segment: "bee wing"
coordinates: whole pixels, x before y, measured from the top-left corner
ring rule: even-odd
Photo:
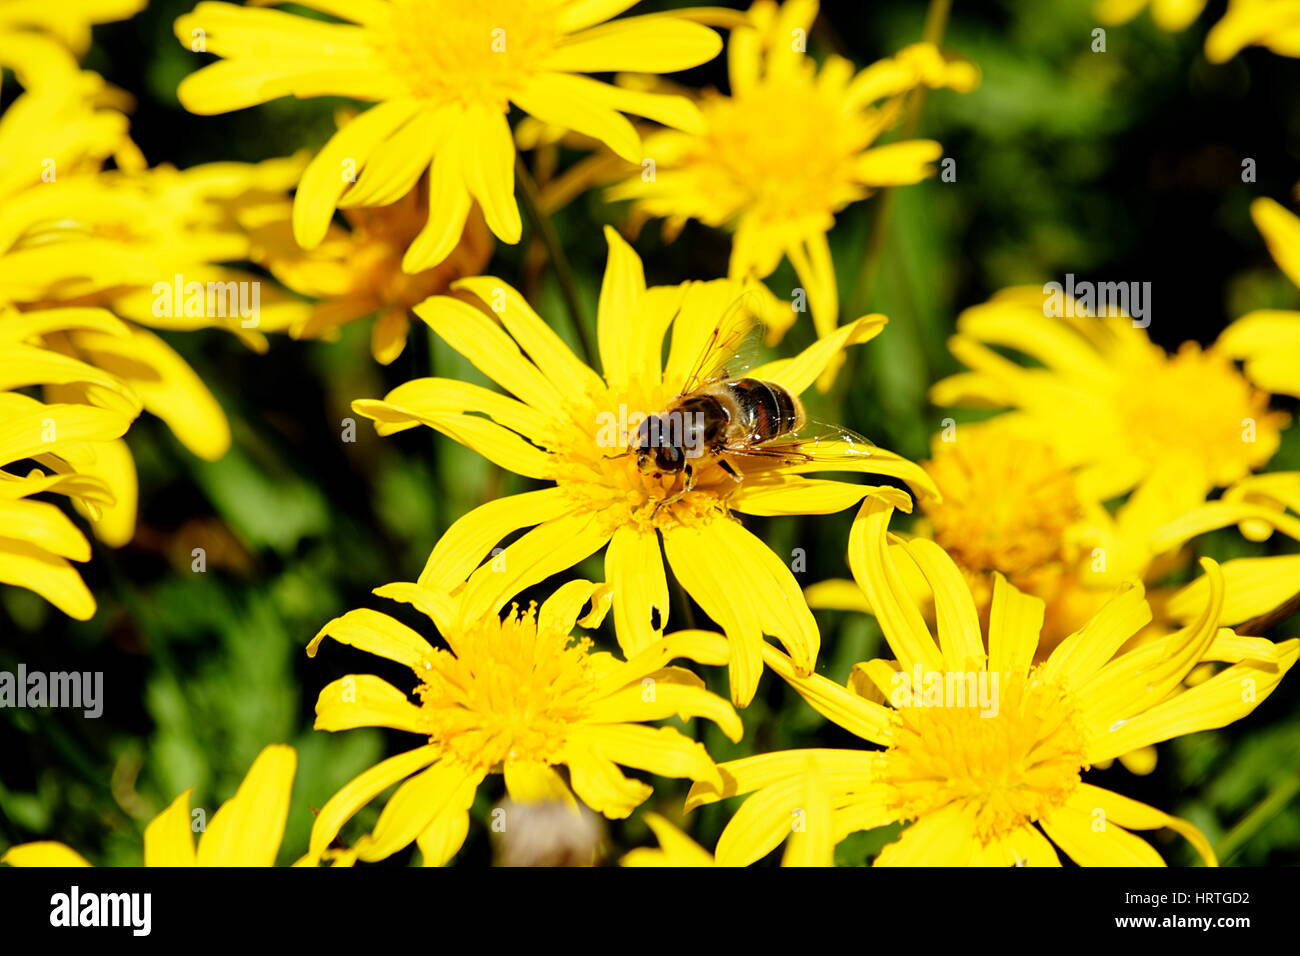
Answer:
[[[859,462],[874,455],[877,447],[871,440],[845,427],[830,423],[810,419],[797,431],[765,442],[725,447],[724,454],[745,457],[768,458],[790,463],[822,463],[830,465]]]
[[[739,377],[747,370],[758,364],[765,328],[757,315],[762,302],[753,290],[741,293],[723,313],[711,331],[701,352],[680,388],[680,394],[693,392],[713,382]]]

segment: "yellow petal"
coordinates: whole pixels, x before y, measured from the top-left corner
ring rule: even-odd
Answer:
[[[645,813],[644,820],[655,835],[660,845],[660,849],[638,848],[624,855],[620,861],[620,867],[687,867],[694,868],[713,867],[715,863],[711,854],[663,817],[654,813]]]
[[[989,653],[988,668],[990,672],[1013,673],[1027,671],[1032,662],[1040,637],[1045,611],[1044,602],[1039,598],[1022,593],[1006,581],[1000,573],[995,573],[989,628]]]
[[[190,802],[192,791],[188,790],[179,796],[161,813],[156,816],[146,828],[144,836],[144,866],[149,867],[195,866],[196,858],[192,829]]]
[[[592,725],[579,724],[570,728],[567,746],[589,749],[599,756],[616,763],[663,776],[718,781],[717,769],[704,747],[670,727],[652,728],[636,724]]]
[[[323,639],[330,637],[337,641],[400,663],[420,672],[434,652],[430,644],[415,631],[389,616],[369,609],[355,609],[326,623],[307,646],[307,655],[314,657]]]
[[[1042,675],[1044,681],[1078,687],[1094,676],[1129,639],[1151,621],[1152,615],[1140,581],[1124,586],[1078,631],[1070,635],[1054,649],[1043,668]]]
[[[80,854],[60,842],[43,841],[18,845],[10,848],[0,857],[0,863],[15,867],[37,867],[50,868],[87,867],[92,866]]]
[[[619,19],[570,35],[545,63],[546,68],[554,71],[579,73],[620,72],[668,73],[691,68],[712,59],[722,50],[722,41],[715,32],[699,24],[661,17],[641,16]]]
[[[917,563],[923,576],[932,587],[935,602],[939,643],[945,659],[947,670],[960,672],[984,669],[985,655],[978,615],[970,590],[957,566],[939,546],[930,540],[918,538],[905,545],[907,552]]]
[[[65,560],[33,545],[9,539],[0,538],[0,582],[30,589],[76,620],[89,620],[95,613],[96,603],[76,570]]]
[[[797,395],[812,385],[825,370],[829,363],[847,347],[869,341],[881,332],[888,321],[886,315],[872,314],[848,323],[823,336],[796,356],[771,362],[754,369],[751,374],[755,377],[783,385]]]
[[[604,231],[609,251],[598,302],[598,343],[604,377],[612,385],[622,385],[628,381],[628,358],[632,342],[632,325],[639,313],[641,299],[646,290],[645,279],[640,258],[615,230],[606,225]]]
[[[675,716],[685,719],[693,717],[704,717],[716,723],[733,742],[739,742],[743,733],[743,728],[739,717],[728,702],[700,687],[647,676],[642,682],[599,700],[589,707],[586,720],[593,723],[606,724],[640,722],[664,719]]]
[[[1148,829],[1171,828],[1186,838],[1195,848],[1207,866],[1217,866],[1217,859],[1208,841],[1198,828],[1186,821],[1168,815],[1150,806],[1098,787],[1083,782],[1069,804],[1088,813],[1100,809],[1106,818],[1125,828],[1143,830]]]
[[[888,643],[905,670],[910,671],[918,667],[927,672],[937,672],[943,669],[942,656],[907,588],[888,552],[886,535],[890,518],[894,510],[887,501],[868,497],[855,519],[850,533],[849,562],[854,576],[874,611]]]
[[[845,579],[831,579],[808,586],[804,591],[805,597],[811,609],[851,611],[871,613],[870,605],[861,589],[854,581]]]
[[[427,745],[389,758],[361,773],[332,796],[321,809],[313,824],[306,862],[313,866],[334,840],[342,827],[357,812],[388,787],[429,765],[439,757],[439,746]]]
[[[880,867],[971,866],[980,853],[980,845],[974,834],[973,821],[959,804],[950,804],[939,811],[923,816],[905,830],[899,840],[887,845],[876,858],[874,865]]]
[[[536,761],[506,760],[504,766],[504,774],[507,791],[512,801],[523,804],[546,802],[562,802],[576,810],[577,806],[572,793],[557,772],[550,766]]]
[[[598,516],[587,514],[571,514],[547,521],[529,531],[471,574],[461,595],[460,613],[464,619],[474,620],[490,614],[496,614],[523,590],[573,566],[591,556],[605,544],[609,536]]]
[[[482,209],[488,226],[498,238],[507,243],[517,243],[521,235],[522,225],[514,194],[515,149],[505,114],[498,110],[475,108],[468,111],[467,128],[462,135],[472,136],[476,155],[474,161],[464,165],[465,180],[471,194]]]
[[[261,752],[233,797],[220,807],[210,820],[207,829],[200,838],[195,863],[203,867],[228,866],[273,867],[280,846],[289,809],[289,802],[296,766],[296,754],[292,747],[272,744]]]
[[[651,795],[653,789],[644,783],[627,778],[610,759],[600,756],[587,746],[569,746],[563,756],[569,769],[573,788],[585,805],[611,819],[624,819]]]
[[[493,381],[539,411],[548,412],[565,406],[562,394],[522,353],[518,346],[500,326],[474,307],[462,301],[444,296],[434,296],[415,307],[414,311],[439,335]]]
[[[605,386],[599,376],[575,355],[566,343],[532,308],[520,293],[511,286],[491,276],[464,278],[453,284],[453,290],[466,289],[492,309],[509,334],[558,390],[597,393]]]
[[[1276,661],[1243,660],[1221,671],[1213,677],[1141,712],[1127,720],[1118,720],[1108,725],[1095,721],[1087,757],[1093,763],[1121,755],[1137,748],[1188,734],[1225,726],[1247,715],[1269,696],[1300,655],[1300,640],[1292,639],[1278,644]]]
[[[145,408],[163,420],[177,437],[191,452],[208,461],[219,459],[230,446],[230,431],[223,411],[201,380],[185,361],[160,338],[152,333],[138,327],[133,329],[129,339],[97,332],[75,333],[77,347],[95,364],[126,382],[140,397]]]
[[[605,558],[605,576],[613,587],[613,607],[616,635],[624,654],[630,657],[639,653],[661,638],[668,619],[669,601],[667,581],[657,532],[643,533],[631,527],[621,527],[613,534]]]
[[[314,730],[336,731],[365,727],[386,727],[421,734],[424,724],[420,708],[411,702],[404,693],[379,677],[368,674],[346,675],[321,689],[317,702]]]
[[[410,778],[400,785],[385,805],[373,832],[357,841],[354,849],[359,859],[370,862],[387,858],[410,844],[447,808],[466,806],[466,798],[474,792],[482,778],[461,765],[444,760]]]
[[[711,619],[719,623],[732,641],[731,674],[733,704],[745,707],[753,697],[761,670],[762,633],[770,633],[780,639],[790,653],[796,672],[809,673],[814,665],[821,637],[792,572],[765,544],[737,523],[719,520],[700,528],[681,526],[664,532],[665,551],[676,578]],[[737,586],[737,569],[743,569],[744,586]]]
[[[787,657],[766,643],[762,649],[765,662],[784,679],[816,710],[835,723],[854,734],[875,743],[888,744],[891,739],[892,715],[888,709],[873,701],[865,699],[830,680],[817,674],[799,675]]]
[[[571,512],[572,504],[560,488],[547,488],[540,490],[496,499],[474,509],[455,521],[434,547],[419,578],[419,584],[436,590],[447,591],[463,582],[493,548],[514,531],[535,524],[543,524]]]
[[[782,867],[834,867],[835,833],[831,802],[820,773],[814,762],[810,762],[801,779],[802,789],[800,806],[796,807],[797,816],[782,862]]]
[[[387,139],[413,116],[419,107],[415,100],[405,99],[379,103],[359,115],[335,134],[312,161],[303,174],[295,197],[293,209],[293,230],[296,241],[305,249],[313,249],[323,240],[339,200],[351,181],[349,173],[361,173],[370,155]]]
[[[587,79],[558,72],[545,72],[530,78],[524,88],[511,98],[526,113],[553,127],[575,131],[591,137],[604,144],[620,157],[630,163],[641,163],[641,138],[631,123],[622,115],[601,101],[609,98],[599,95],[593,96],[593,86],[603,85]]]
[[[1156,851],[1146,842],[1111,821],[1085,798],[1075,796],[1070,803],[1055,809],[1039,822],[1053,842],[1080,866],[1115,867],[1163,867],[1165,863]]]

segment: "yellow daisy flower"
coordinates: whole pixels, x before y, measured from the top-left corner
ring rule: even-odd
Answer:
[[[444,865],[459,849],[467,835],[469,807],[479,786],[491,772],[502,772],[510,799],[518,804],[558,800],[576,808],[575,797],[607,818],[624,818],[653,792],[649,785],[623,776],[617,764],[664,776],[719,781],[714,764],[702,746],[671,727],[644,727],[645,721],[700,716],[714,721],[735,742],[743,732],[737,713],[690,672],[667,664],[677,657],[717,665],[727,658],[727,644],[720,635],[690,630],[668,635],[625,661],[592,649],[590,639],[573,637],[574,626],[597,628],[611,603],[608,586],[578,580],[562,586],[538,608],[510,612],[504,617],[468,615],[448,595],[411,583],[389,584],[375,594],[409,603],[430,617],[450,649],[436,649],[416,632],[383,613],[356,609],[328,623],[307,647],[312,656],[327,637],[410,667],[419,682],[413,703],[407,694],[374,675],[349,675],[326,686],[318,699],[316,729],[335,731],[370,725],[407,731],[425,738],[428,743],[377,764],[346,785],[320,809],[305,862],[320,860],[348,819],[387,788],[404,780],[384,807],[373,832],[356,843],[350,852],[363,861],[381,860],[417,840],[427,866]],[[568,784],[556,771],[561,765],[568,768]]]
[[[603,377],[582,363],[513,288],[492,276],[463,280],[454,286],[485,303],[482,310],[454,297],[436,296],[414,310],[442,338],[517,399],[459,381],[428,377],[398,386],[381,401],[354,401],[355,412],[375,420],[382,435],[425,424],[472,448],[503,468],[555,485],[487,503],[456,521],[432,551],[419,582],[440,591],[462,587],[469,618],[498,613],[521,590],[575,565],[608,545],[604,571],[614,591],[614,615],[619,642],[627,654],[638,654],[662,635],[668,619],[668,589],[660,543],[678,581],[734,642],[730,665],[732,700],[742,707],[753,698],[762,668],[762,634],[776,635],[805,672],[815,665],[820,635],[789,566],[732,517],[732,512],[760,515],[829,514],[891,488],[803,477],[806,472],[845,470],[900,478],[928,494],[933,484],[918,466],[880,448],[833,463],[736,457],[734,477],[714,461],[699,468],[694,488],[676,497],[677,476],[642,474],[627,447],[641,417],[663,410],[684,384],[723,317],[730,314],[744,287],[728,280],[646,288],[640,258],[611,228],[606,230],[611,252],[599,298],[598,335]],[[845,347],[872,339],[887,321],[877,314],[843,325],[793,358],[767,363],[748,374],[802,394]],[[484,558],[506,535],[536,525],[485,565]],[[667,364],[661,364],[662,340],[672,326]]]
[[[301,159],[276,160],[261,164],[215,163],[180,171],[166,166],[148,169],[128,135],[125,115],[102,104],[107,92],[97,75],[82,72],[72,84],[24,92],[0,118],[0,300],[24,312],[74,307],[102,307],[129,321],[125,336],[90,328],[52,329],[41,336],[39,344],[101,368],[132,387],[147,410],[164,420],[183,445],[204,459],[216,460],[229,448],[230,431],[223,411],[202,380],[166,342],[143,325],[174,331],[223,326],[260,351],[267,347],[264,332],[292,325],[311,308],[251,273],[220,264],[255,258],[246,223],[277,204],[287,209],[287,193],[302,165]],[[135,531],[137,491],[134,463],[124,442],[104,447],[86,471],[106,481],[114,499],[98,511],[95,533],[112,547],[127,543]],[[51,386],[45,396],[58,403],[81,400],[63,386]],[[117,159],[118,171],[100,171],[109,157]],[[188,289],[206,290],[196,299]]]
[[[641,140],[624,111],[678,127],[698,126],[696,107],[683,98],[625,91],[582,74],[622,70],[661,73],[691,68],[716,56],[722,45],[714,31],[669,13],[611,20],[636,0],[503,0],[490,4],[453,0],[303,0],[303,5],[350,22],[324,22],[278,11],[205,1],[175,23],[176,35],[188,47],[224,58],[184,79],[177,93],[190,111],[213,115],[283,97],[346,96],[378,104],[339,131],[313,160],[300,181],[294,209],[294,235],[305,249],[323,242],[336,206],[386,204],[407,193],[428,169],[428,221],[406,253],[402,268],[416,274],[437,265],[456,247],[473,200],[479,204],[493,233],[505,243],[518,243],[522,226],[513,194],[515,151],[506,116],[511,105],[545,121],[591,134],[633,163],[642,160]]]
[[[902,95],[917,87],[972,89],[978,74],[969,63],[947,63],[933,45],[918,44],[858,72],[843,57],[829,56],[821,67],[802,50],[819,5],[811,0],[791,0],[779,7],[770,0],[760,0],[749,10],[749,25],[732,30],[729,45],[730,96],[709,92],[699,99],[706,129],[686,132],[663,131],[647,137],[644,153],[655,164],[651,175],[645,168],[607,192],[610,199],[632,199],[638,215],[664,217],[672,235],[689,219],[735,231],[729,274],[734,279],[769,277],[785,256],[794,265],[819,332],[825,335],[838,321],[838,296],[827,236],[837,213],[880,187],[915,183],[930,175],[943,150],[937,141],[916,140],[872,146],[901,119]]]
[[[73,618],[85,621],[94,615],[97,604],[70,561],[85,562],[91,558],[90,545],[80,530],[56,505],[32,497],[47,492],[65,495],[92,517],[115,504],[113,489],[95,473],[105,458],[111,460],[118,440],[141,410],[138,397],[117,378],[88,364],[35,345],[45,335],[88,329],[113,338],[130,334],[121,322],[101,309],[59,309],[21,314],[0,310],[0,582],[31,589]],[[15,390],[35,386],[75,393],[77,401],[47,404]]]
[[[1208,33],[1205,46],[1206,57],[1212,64],[1225,62],[1247,46],[1260,45],[1281,56],[1300,57],[1300,2],[1296,0],[1230,0],[1227,11]]]
[[[191,791],[187,789],[145,829],[143,852],[145,867],[274,867],[288,815],[297,758],[292,746],[271,744],[260,753],[234,795],[212,815],[195,846],[190,805]],[[17,867],[63,867],[92,865],[73,849],[59,842],[35,842],[12,847],[0,858],[0,862]]]
[[[868,500],[854,525],[849,555],[895,658],[856,664],[848,688],[816,675],[799,676],[786,655],[770,645],[764,652],[770,664],[814,709],[874,747],[860,750],[829,749],[765,754],[719,765],[724,786],[696,783],[688,799],[688,809],[738,794],[752,793],[729,822],[716,849],[719,864],[744,865],[764,857],[784,838],[812,756],[830,794],[835,837],[900,821],[912,823],[876,860],[876,865],[1059,865],[1058,849],[1082,866],[1162,866],[1160,854],[1132,831],[1170,827],[1187,838],[1209,865],[1216,861],[1206,839],[1192,824],[1082,780],[1089,766],[1173,737],[1224,726],[1245,716],[1269,695],[1300,655],[1300,639],[1277,644],[1217,626],[1224,598],[1223,578],[1215,562],[1203,558],[1208,597],[1192,624],[1160,640],[1121,650],[1152,615],[1140,585],[1119,592],[1084,628],[1069,637],[1041,664],[1034,663],[1044,609],[1041,601],[996,578],[985,638],[973,599],[956,565],[935,543],[918,539],[891,548],[887,531],[892,508],[884,501]],[[937,603],[937,634],[932,634],[901,578],[899,565],[916,563]],[[1230,665],[1193,688],[1182,687],[1186,674],[1206,660]]]
[[[1207,349],[1188,341],[1173,355],[1167,354],[1127,317],[1097,318],[1083,314],[1083,305],[1064,300],[1061,317],[1046,314],[1048,297],[1041,289],[1022,287],[1001,292],[986,303],[963,311],[949,348],[970,371],[940,381],[931,390],[932,401],[941,406],[962,404],[1008,408],[1007,423],[1050,444],[1064,463],[1079,470],[1077,484],[1083,497],[1105,502],[1138,486],[1158,470],[1177,464],[1191,498],[1232,483],[1264,465],[1278,448],[1280,431],[1290,419],[1285,413],[1269,410],[1269,397],[1235,366],[1231,353],[1217,343]],[[1045,367],[1026,368],[993,351],[995,346],[1020,352]]]
[[[1246,374],[1260,387],[1274,393],[1300,397],[1300,310],[1254,310],[1233,322],[1221,335],[1217,344],[1228,355],[1244,362]],[[1277,265],[1292,283],[1300,288],[1300,218],[1269,198],[1258,198],[1251,204],[1251,215]]]
[[[470,211],[460,242],[448,257],[435,267],[413,274],[402,271],[401,262],[407,248],[423,226],[427,197],[421,184],[396,202],[382,207],[346,209],[349,230],[332,224],[318,248],[304,252],[293,239],[290,217],[277,218],[257,228],[254,241],[262,247],[257,257],[287,288],[320,301],[287,330],[296,339],[326,339],[337,337],[340,326],[375,315],[371,333],[371,350],[377,362],[387,365],[403,353],[408,335],[411,309],[432,295],[446,292],[455,280],[481,273],[491,257],[494,242],[479,211]]]

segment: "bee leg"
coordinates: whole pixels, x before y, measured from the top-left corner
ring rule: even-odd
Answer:
[[[694,488],[696,481],[696,473],[691,464],[686,464],[684,470],[684,476],[683,487],[678,491],[658,501],[651,515],[652,521],[662,508],[679,500]]]
[[[717,461],[720,467],[725,471],[736,481],[739,482],[744,480],[744,474],[737,469],[724,457],[719,457]]]
[[[603,456],[605,459],[609,460],[621,458],[635,453],[635,449],[630,448],[621,452],[612,454],[607,454]]]

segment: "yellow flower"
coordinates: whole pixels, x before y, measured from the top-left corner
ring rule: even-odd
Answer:
[[[0,64],[14,69],[23,86],[29,88],[46,83],[53,85],[63,82],[77,68],[74,56],[83,55],[90,46],[92,25],[127,19],[145,7],[147,0],[58,0],[54,3],[43,0],[0,0]]]
[[[311,308],[246,271],[219,264],[254,258],[246,222],[278,204],[288,209],[287,191],[303,164],[299,159],[275,160],[260,164],[214,163],[180,171],[167,167],[148,169],[128,135],[125,115],[104,103],[113,101],[98,75],[81,72],[72,83],[24,92],[0,118],[0,305],[13,305],[22,313],[59,308],[105,308],[131,322],[110,334],[92,327],[53,328],[41,334],[39,345],[98,366],[131,387],[147,411],[162,418],[185,447],[208,461],[221,457],[230,445],[229,427],[220,405],[188,363],[146,325],[172,331],[223,326],[260,351],[267,347],[263,331],[289,326]],[[114,547],[127,543],[135,532],[137,495],[135,467],[125,442],[104,447],[84,472],[102,479],[112,491],[112,502],[101,507],[94,525],[97,536]],[[61,403],[81,400],[65,387],[50,386],[46,398]],[[116,158],[117,171],[100,171],[107,158]]]
[[[1212,64],[1225,62],[1246,46],[1261,45],[1279,55],[1291,57],[1300,56],[1300,2],[1296,0],[1230,0],[1227,11],[1208,33],[1205,46],[1206,57]]]
[[[92,518],[114,505],[114,491],[96,473],[106,460],[112,461],[118,442],[140,410],[139,399],[120,380],[88,364],[29,343],[47,335],[73,329],[95,330],[107,336],[127,336],[127,329],[111,315],[98,309],[62,309],[19,314],[0,309],[0,582],[31,589],[77,620],[93,617],[96,603],[70,561],[88,562],[92,551],[84,535],[57,506],[31,497],[48,491],[67,496]],[[76,394],[78,401],[46,404],[14,390],[34,386]]]
[[[192,791],[187,790],[147,825],[143,850],[145,867],[274,867],[287,820],[297,755],[288,745],[270,745],[260,753],[235,794],[212,815],[196,846],[193,838],[190,799]],[[11,847],[0,860],[15,867],[60,867],[92,865],[73,849],[58,842],[38,842]]]
[[[1276,488],[1281,498],[1300,502],[1294,476],[1256,475],[1227,490],[1221,502],[1207,502],[1189,488],[1176,464],[1161,468],[1113,512],[1079,494],[1075,474],[1044,440],[1015,433],[996,418],[986,423],[961,426],[935,442],[932,460],[923,464],[944,498],[921,500],[924,518],[914,530],[940,544],[962,571],[982,613],[991,601],[994,577],[999,573],[1018,589],[1045,601],[1046,613],[1038,654],[1043,659],[1066,637],[1086,624],[1119,585],[1139,580],[1151,587],[1189,564],[1191,555],[1176,548],[1197,534],[1249,519],[1224,507],[1255,496],[1251,489]],[[1220,623],[1233,627],[1254,620],[1292,597],[1300,579],[1300,555],[1237,558],[1222,564],[1227,593]],[[1158,589],[1151,594],[1157,617],[1142,636],[1159,636],[1191,621],[1204,601],[1203,578],[1180,589]],[[861,590],[850,581],[833,579],[810,586],[805,593],[811,607],[870,612]],[[1274,499],[1267,514],[1288,531],[1296,528]],[[904,574],[916,595],[925,594],[924,582],[904,564]],[[1272,526],[1246,537],[1262,541]]]
[[[1006,423],[1050,444],[1064,464],[1079,468],[1077,483],[1083,497],[1104,502],[1135,488],[1161,468],[1177,464],[1189,495],[1202,497],[1213,488],[1230,484],[1264,465],[1276,451],[1287,414],[1268,410],[1269,397],[1237,369],[1229,351],[1217,344],[1207,349],[1188,341],[1173,355],[1167,354],[1127,317],[1094,318],[1083,313],[1082,304],[1064,298],[1060,317],[1047,314],[1049,297],[1037,288],[1024,287],[1002,291],[988,302],[963,311],[950,350],[970,371],[939,381],[930,392],[935,404],[1010,407]],[[1016,350],[1046,367],[1021,367],[993,350],[993,346]]]
[[[1218,346],[1235,359],[1243,360],[1246,374],[1260,387],[1275,393],[1300,397],[1300,310],[1254,310],[1233,322],[1219,337]],[[1270,198],[1258,198],[1251,205],[1252,217],[1279,268],[1296,286],[1300,288],[1300,219]]]
[[[326,636],[409,667],[419,682],[413,703],[405,693],[374,675],[349,675],[328,685],[319,695],[315,728],[334,731],[372,725],[407,731],[426,738],[427,743],[366,770],[332,797],[317,815],[305,863],[321,858],[348,819],[388,787],[404,780],[388,801],[372,833],[356,843],[351,852],[364,861],[380,860],[418,840],[426,865],[441,866],[455,854],[465,839],[473,795],[490,772],[502,772],[510,799],[518,804],[558,800],[576,808],[574,793],[590,808],[611,818],[624,818],[651,794],[651,786],[623,776],[617,764],[665,776],[718,781],[715,765],[702,746],[671,727],[646,727],[643,723],[675,716],[711,718],[735,742],[743,732],[736,712],[689,671],[665,665],[679,657],[716,665],[727,659],[727,645],[720,635],[690,630],[668,635],[625,661],[592,649],[590,639],[573,637],[574,626],[597,628],[611,603],[607,586],[575,580],[561,587],[538,608],[510,612],[504,617],[467,615],[448,595],[411,583],[389,584],[374,593],[411,604],[431,618],[450,650],[435,649],[416,632],[379,611],[354,610],[328,623],[307,648],[313,656]],[[557,770],[561,765],[569,770],[567,785]]]
[[[775,647],[764,651],[769,662],[815,710],[875,747],[861,750],[824,749],[760,755],[719,765],[725,786],[695,783],[686,807],[753,792],[727,825],[716,851],[719,864],[742,865],[761,859],[781,841],[799,797],[810,756],[830,792],[834,838],[900,821],[912,823],[876,860],[877,865],[1059,865],[1057,849],[1084,866],[1162,865],[1157,851],[1130,831],[1169,827],[1186,837],[1209,864],[1215,857],[1203,835],[1192,824],[1087,782],[1081,776],[1090,766],[1174,737],[1227,725],[1247,715],[1270,694],[1300,655],[1300,639],[1275,644],[1218,627],[1225,589],[1218,565],[1204,558],[1207,596],[1192,624],[1161,639],[1124,651],[1123,646],[1152,616],[1140,585],[1121,590],[1085,627],[1067,639],[1041,664],[1034,664],[1044,604],[996,577],[985,639],[974,602],[955,563],[935,544],[920,538],[891,548],[887,532],[892,507],[869,499],[854,525],[849,558],[896,659],[856,664],[848,688],[816,675],[802,677]],[[936,601],[937,639],[901,579],[899,564],[915,561]],[[1191,689],[1181,686],[1189,671],[1206,661],[1230,665]]]
[[[1150,7],[1153,20],[1161,29],[1171,32],[1183,31],[1200,15],[1205,5],[1205,0],[1098,0],[1095,7],[1095,14],[1098,21],[1107,25],[1118,25],[1133,19],[1146,7]]]
[[[672,235],[690,218],[711,226],[735,229],[729,272],[731,279],[767,278],[787,256],[806,291],[817,330],[826,335],[838,321],[838,296],[827,236],[837,213],[879,187],[915,183],[930,175],[942,149],[936,141],[914,140],[873,147],[873,143],[900,120],[903,93],[920,86],[972,89],[978,78],[972,65],[946,62],[934,46],[919,43],[856,73],[850,61],[830,55],[820,67],[802,50],[819,5],[811,0],[791,0],[779,8],[769,0],[760,0],[750,9],[748,25],[733,30],[729,43],[730,96],[709,92],[699,100],[707,128],[684,132],[664,131],[647,137],[644,154],[655,163],[652,176],[642,169],[607,193],[611,199],[633,199],[640,215],[665,217]]]
[[[777,636],[804,671],[814,667],[820,635],[789,566],[732,517],[732,511],[757,515],[826,514],[844,510],[871,494],[908,497],[897,489],[803,477],[803,473],[833,470],[860,471],[904,479],[925,492],[933,486],[918,466],[880,448],[833,463],[737,457],[740,481],[711,461],[698,470],[694,489],[666,503],[678,483],[672,475],[642,474],[626,449],[639,417],[661,411],[678,394],[714,330],[736,302],[743,287],[728,280],[646,288],[640,258],[611,228],[606,230],[611,252],[599,298],[598,335],[603,377],[582,363],[515,291],[495,277],[464,279],[455,286],[485,303],[483,311],[455,297],[434,297],[415,310],[438,334],[516,399],[460,381],[432,378],[405,383],[379,401],[355,401],[356,413],[376,420],[381,435],[427,424],[507,469],[555,486],[489,502],[456,521],[433,550],[419,582],[445,592],[462,586],[469,618],[498,613],[519,591],[571,567],[608,545],[604,572],[614,590],[614,616],[620,646],[635,655],[661,636],[668,619],[668,589],[659,538],[677,580],[734,642],[730,665],[732,700],[742,706],[752,700],[762,668],[763,634]],[[794,358],[767,363],[749,374],[782,385],[796,396],[806,390],[845,347],[874,338],[887,320],[877,314],[841,326]],[[501,538],[536,525],[487,564],[479,565]],[[672,326],[667,366],[661,366],[662,340]],[[620,437],[617,422],[630,424]]]
[[[405,195],[428,168],[429,212],[426,225],[409,248],[402,267],[419,273],[443,261],[459,240],[472,200],[478,202],[493,233],[506,243],[518,242],[522,227],[513,194],[515,151],[506,116],[511,105],[546,122],[590,134],[633,163],[642,159],[640,138],[623,111],[675,126],[694,127],[700,121],[695,107],[683,98],[625,91],[581,74],[611,71],[672,72],[701,64],[718,54],[722,43],[715,32],[667,13],[607,21],[634,2],[595,0],[502,0],[489,4],[463,0],[305,0],[304,5],[351,22],[324,22],[283,12],[204,2],[176,22],[176,34],[184,45],[225,58],[184,79],[177,93],[189,110],[207,115],[245,108],[283,96],[338,95],[378,103],[335,135],[303,174],[295,201],[294,233],[301,246],[312,249],[324,239],[336,206],[383,205]]]
[[[315,250],[303,251],[293,239],[289,215],[262,224],[255,232],[255,240],[265,245],[256,256],[286,287],[320,301],[288,329],[292,337],[307,339],[336,337],[340,326],[376,314],[371,333],[371,350],[377,362],[388,365],[402,353],[409,333],[409,311],[429,296],[447,291],[454,280],[480,273],[490,260],[493,242],[480,213],[472,210],[459,244],[441,264],[416,274],[404,273],[400,264],[406,249],[421,229],[427,198],[422,184],[396,202],[383,207],[349,209],[344,212],[350,230],[331,224],[325,239]]]

